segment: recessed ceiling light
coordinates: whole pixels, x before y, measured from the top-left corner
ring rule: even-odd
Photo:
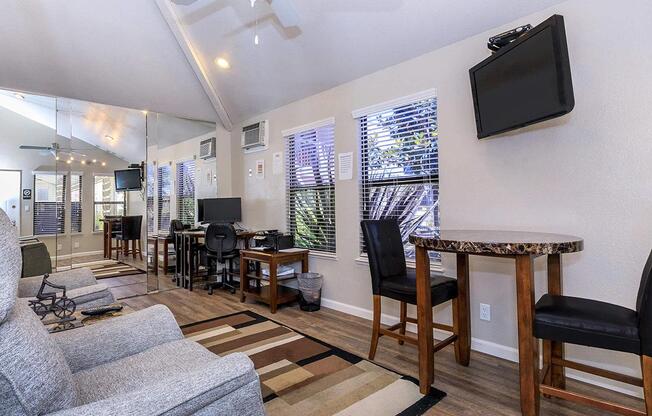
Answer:
[[[106,166],[106,162],[102,162],[101,164],[102,166]]]
[[[97,161],[98,160],[94,159],[93,158],[92,163],[97,163]]]
[[[65,162],[68,164],[71,164],[72,162],[73,161],[69,160]]]
[[[224,69],[229,69],[230,67],[230,63],[225,58],[221,57],[220,57],[215,60],[216,65],[221,68]]]
[[[86,163],[85,159],[84,161],[83,159],[81,162],[82,165],[85,165]]]
[[[25,99],[25,96],[19,93],[14,93],[14,97],[18,99],[23,100]]]
[[[145,115],[149,114],[148,113],[148,111],[146,110],[142,110],[141,113]]]
[[[57,156],[55,158],[57,161],[61,159],[59,158],[61,157]]]
[[[74,157],[72,156],[70,156],[69,160],[72,161],[74,161]]]
[[[111,141],[114,141],[115,139],[115,138],[109,135],[105,135],[105,138]]]

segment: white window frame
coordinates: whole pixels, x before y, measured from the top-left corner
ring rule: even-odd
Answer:
[[[431,176],[427,175],[401,178],[403,177],[383,179],[376,184],[368,178],[365,172],[368,157],[366,153],[367,140],[362,129],[362,123],[366,122],[365,118],[376,116],[384,112],[390,112],[397,109],[429,100],[435,100],[435,106],[437,102],[437,93],[435,89],[430,89],[418,93],[366,107],[353,111],[352,115],[356,120],[358,124],[359,158],[360,173],[359,177],[360,219],[366,219],[367,195],[369,187],[395,186],[403,184],[413,184],[424,183],[435,187],[437,194],[437,201],[432,206],[435,211],[435,229],[439,231],[439,197],[438,193],[439,179],[438,168],[436,175]],[[364,245],[362,235],[360,232],[360,255],[356,261],[361,262],[367,262],[367,255],[364,251]],[[431,253],[433,269],[441,269],[441,259],[439,253]],[[414,267],[414,258],[407,257],[408,267]],[[437,152],[436,162],[438,166],[439,157]],[[435,107],[435,118],[439,110]],[[403,244],[408,245],[406,240]]]
[[[336,182],[335,161],[336,155],[335,148],[336,144],[335,133],[335,120],[333,117],[282,131],[285,147],[285,170],[286,192],[286,216],[288,232],[295,234],[295,246],[310,249],[312,254],[321,257],[335,257],[337,250],[336,215]],[[294,178],[290,176],[297,172],[294,162],[291,158],[296,136],[302,134],[307,134],[315,130],[315,135],[320,129],[330,129],[325,132],[332,135],[332,160],[328,161],[326,169],[331,172],[332,179],[326,185],[300,187],[292,185]],[[297,233],[294,214],[295,207],[292,205],[297,191],[306,190],[314,190],[319,189],[329,193],[329,206],[323,207],[327,217],[323,225],[327,234],[325,243],[321,245],[302,244],[301,238]]]
[[[117,192],[116,191],[116,195],[121,193],[123,197],[122,201],[117,200],[113,201],[107,201],[97,200],[95,192],[95,182],[97,177],[108,177],[113,178],[115,185],[115,179],[114,174],[104,173],[94,173],[93,176],[93,232],[103,232],[102,228],[97,228],[97,213],[96,209],[97,205],[122,205],[124,215],[126,215],[127,209],[127,200],[125,191]]]

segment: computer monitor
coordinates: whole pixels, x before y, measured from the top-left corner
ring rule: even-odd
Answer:
[[[200,222],[212,222],[233,223],[241,221],[241,198],[211,198],[201,200],[198,204],[198,217]]]

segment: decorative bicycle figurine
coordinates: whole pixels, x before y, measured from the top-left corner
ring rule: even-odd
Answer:
[[[76,309],[76,305],[74,301],[66,296],[66,287],[62,285],[58,285],[48,282],[49,274],[45,274],[35,300],[30,300],[29,305],[42,321],[47,315],[51,313],[58,318],[60,323],[69,322],[76,319],[72,316]],[[56,292],[44,292],[46,287],[58,290],[62,290],[62,294],[59,298]]]

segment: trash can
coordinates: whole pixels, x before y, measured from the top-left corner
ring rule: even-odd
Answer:
[[[299,300],[300,309],[304,311],[314,312],[320,309],[321,297],[321,290],[323,282],[323,276],[318,273],[300,273],[298,276],[298,286],[300,291]]]

